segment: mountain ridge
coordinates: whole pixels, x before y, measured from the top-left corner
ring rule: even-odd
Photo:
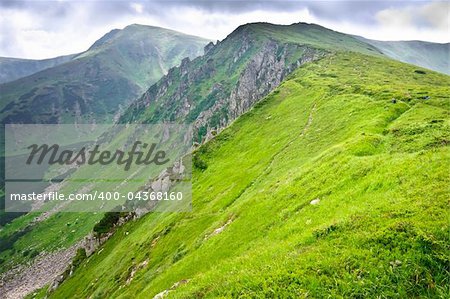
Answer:
[[[335,297],[440,297],[447,292],[448,258],[445,254],[448,242],[448,223],[446,166],[449,162],[448,127],[449,76],[383,57],[351,52],[336,52],[301,66],[287,77],[276,89],[225,129],[194,151],[193,196],[193,212],[180,214],[150,213],[114,229],[115,233],[96,253],[86,258],[70,277],[52,292],[46,294],[51,298],[66,298],[75,293],[84,297],[183,298],[252,297],[320,297],[324,294]]]

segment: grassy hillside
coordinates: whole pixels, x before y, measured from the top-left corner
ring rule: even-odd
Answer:
[[[379,41],[360,38],[360,39],[377,48],[384,54],[394,59],[404,62],[416,65],[447,74],[450,74],[450,44],[448,43],[443,44],[419,41]]]
[[[150,298],[167,289],[169,298],[224,298],[240,296],[244,298],[369,298],[444,297],[449,291],[449,229],[448,218],[449,178],[448,167],[450,160],[449,77],[444,75],[379,57],[342,52],[302,66],[260,103],[196,152],[193,186],[194,197],[192,213],[152,213],[125,225],[96,253],[83,262],[69,279],[51,294],[50,298],[86,297],[93,298]]]
[[[203,53],[203,47],[209,42],[204,39],[161,28],[141,25],[131,25],[121,30],[114,30],[107,34],[95,43],[89,50],[74,57],[71,61],[18,80],[0,85],[0,117],[3,123],[83,123],[98,122],[109,123],[113,121],[114,116],[127,106],[130,101],[138,97],[146,89],[162,77],[168,69],[179,64],[183,58],[188,57],[195,58]]]
[[[292,71],[298,65],[292,64],[306,54],[320,52],[313,47],[312,42],[316,44],[325,43],[320,49],[321,53],[330,50],[329,44],[336,40],[340,35],[322,27],[303,24],[288,26],[279,26],[258,23],[241,26],[223,41],[212,48],[205,55],[191,61],[186,60],[180,67],[174,68],[156,84],[149,89],[144,96],[137,100],[122,118],[124,122],[166,121],[175,119],[180,122],[194,122],[200,114],[222,99],[227,98],[236,87],[242,75],[249,66],[254,67],[252,62],[258,55],[260,60],[266,63],[267,77],[259,79],[259,86],[252,86],[250,90],[256,94],[260,93],[259,88],[267,93],[277,85],[267,86],[269,81],[278,84],[288,68]],[[13,221],[0,230],[0,241],[5,245],[0,251],[0,273],[7,271],[16,265],[26,263],[33,259],[34,255],[22,253],[52,252],[61,248],[68,248],[87,235],[101,218],[103,214],[77,213],[55,213],[41,221],[33,221],[40,213],[31,213]],[[140,32],[145,35],[148,30],[156,30],[153,34],[155,39],[159,36],[158,43],[163,44],[167,42],[164,37],[167,32],[157,28],[133,25],[122,31],[131,30],[134,34],[125,34],[117,30],[111,32],[99,40],[84,54],[79,59],[90,61],[113,49],[119,48],[125,51],[132,46],[126,42]],[[144,108],[142,102],[147,99],[149,94],[158,94],[158,101],[149,109]],[[279,76],[278,81],[271,78],[276,63],[271,59],[278,54],[280,58]],[[357,49],[364,49],[365,43],[348,36],[348,47],[353,46]],[[231,109],[225,105],[216,114],[231,115]],[[192,101],[188,113],[183,112],[185,100]],[[209,125],[217,126],[219,117],[214,117]],[[234,117],[239,116],[243,111],[233,111]],[[115,86],[122,92],[130,92],[120,86]],[[315,36],[310,34],[319,30],[323,32]],[[147,65],[133,67],[136,71]],[[1,215],[5,219],[12,214]],[[266,44],[272,44],[267,51]]]
[[[38,60],[14,58],[0,57],[0,84],[12,81],[27,76],[45,69],[53,67],[62,64],[71,60],[76,54],[69,55],[46,59]]]

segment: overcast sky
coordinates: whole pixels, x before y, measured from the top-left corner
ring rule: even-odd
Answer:
[[[16,1],[0,0],[0,56],[28,58],[47,58],[84,51],[96,40],[114,28],[121,28],[134,23],[158,26],[212,39],[223,39],[238,26],[245,23],[262,21],[280,24],[290,24],[300,22],[316,23],[337,31],[365,36],[372,39],[389,40],[422,40],[438,42],[449,42],[449,1],[310,1],[238,1],[234,0],[220,1],[195,0],[159,1],[71,1],[67,0],[51,1],[36,0],[32,1]]]

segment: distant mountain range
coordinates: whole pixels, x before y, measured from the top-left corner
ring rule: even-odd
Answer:
[[[195,58],[203,53],[203,47],[207,44],[208,40],[157,27],[137,25],[131,25],[121,30],[113,30],[94,43],[87,51],[77,55],[53,59],[34,63],[43,69],[46,65],[55,64],[59,65],[45,69],[26,77],[0,85],[1,98],[0,105],[0,117],[3,123],[67,123],[112,122],[115,116],[132,100],[139,96],[143,91],[154,83],[172,67],[179,64],[184,57]],[[5,62],[11,68],[17,65],[22,65],[27,72],[31,70],[32,62],[14,61],[9,60]]]
[[[367,39],[360,37],[356,37],[361,40],[376,47],[384,54],[396,60],[412,64],[433,70],[446,74],[450,74],[450,43],[435,43],[420,41],[380,41]]]
[[[39,60],[12,58],[0,57],[0,84],[12,81],[35,73],[48,68],[51,68],[69,61],[73,59],[77,54],[62,56],[54,58]]]

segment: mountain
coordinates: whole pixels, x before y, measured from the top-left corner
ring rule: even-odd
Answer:
[[[76,56],[70,61],[52,68],[47,69],[18,80],[0,85],[1,96],[0,107],[0,116],[3,123],[71,123],[110,122],[120,110],[128,105],[129,101],[139,96],[143,91],[154,83],[172,67],[180,63],[183,57],[195,57],[202,54],[207,40],[173,31],[156,27],[137,25],[131,25],[121,30],[113,30],[92,45],[87,51]]]
[[[363,41],[379,49],[384,54],[396,60],[420,66],[446,74],[450,74],[450,43],[433,43],[421,41],[380,41],[367,39],[359,37]]]
[[[185,59],[178,68],[174,68],[156,84],[151,87],[141,98],[131,104],[128,110],[123,113],[120,122],[157,122],[162,120],[181,121],[193,123],[196,130],[194,139],[199,142],[211,136],[250,108],[260,99],[279,85],[287,75],[301,65],[316,60],[333,51],[356,51],[373,55],[382,55],[377,49],[353,37],[312,24],[301,23],[285,26],[262,23],[256,23],[240,26],[224,40],[215,45],[209,44],[204,55],[192,61]]]
[[[69,61],[73,59],[77,55],[75,54],[71,55],[62,56],[48,59],[39,60],[25,59],[14,58],[0,57],[0,84],[12,81],[32,74],[48,68],[51,68]]]
[[[450,77],[386,58],[352,52],[336,51],[302,66],[287,77],[283,83],[255,106],[195,152],[193,180],[193,211],[189,213],[152,213],[117,228],[114,234],[96,253],[81,261],[72,275],[50,294],[50,298],[69,298],[74,295],[92,298],[164,298],[292,298],[321,297],[372,298],[376,297],[431,298],[445,297],[449,290],[448,177],[450,128],[449,111]]]
[[[205,46],[205,55],[194,59],[184,59],[179,66],[173,68],[121,114],[119,123],[150,123],[164,121],[194,123],[196,148],[193,160],[193,211],[189,213],[151,213],[120,226],[114,224],[112,237],[91,256],[92,246],[81,241],[103,219],[101,214],[63,213],[27,214],[0,230],[1,245],[0,260],[3,273],[18,264],[29,264],[19,272],[8,271],[13,279],[5,279],[4,290],[9,294],[24,294],[42,287],[35,297],[69,298],[74,297],[151,297],[161,292],[183,298],[208,297],[290,297],[320,297],[328,293],[333,297],[393,297],[398,293],[403,297],[420,297],[445,293],[446,264],[445,251],[446,238],[445,221],[430,219],[430,212],[439,219],[446,211],[446,166],[448,162],[448,76],[391,60],[376,47],[356,38],[315,25],[302,23],[286,26],[258,23],[240,26],[223,41]],[[107,36],[99,42],[100,46],[107,44],[111,37]],[[59,284],[62,271],[66,280]]]

